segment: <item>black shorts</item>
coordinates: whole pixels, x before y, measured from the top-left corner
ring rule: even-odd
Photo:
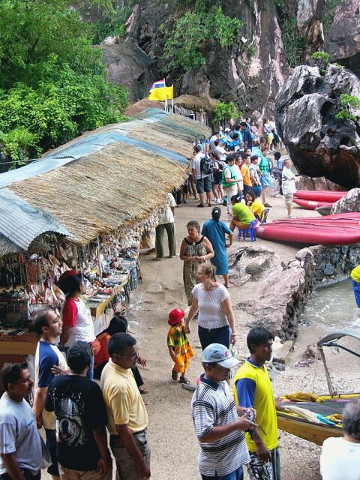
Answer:
[[[220,170],[219,172],[215,172],[213,173],[214,179],[214,184],[219,185],[223,184],[222,183],[222,173]]]

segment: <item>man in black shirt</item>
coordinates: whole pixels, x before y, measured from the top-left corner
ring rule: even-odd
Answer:
[[[66,375],[56,377],[49,383],[45,407],[49,411],[54,411],[57,420],[56,424],[58,448],[59,469],[62,480],[69,480],[86,478],[88,480],[111,480],[112,472],[110,455],[107,445],[105,426],[107,422],[107,415],[100,387],[94,382],[85,377],[90,364],[91,354],[89,346],[86,342],[78,342],[69,348],[67,357],[70,373]]]

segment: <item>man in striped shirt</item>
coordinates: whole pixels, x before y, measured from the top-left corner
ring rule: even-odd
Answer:
[[[242,466],[250,461],[245,439],[244,432],[257,426],[246,417],[249,412],[241,407],[236,407],[233,396],[226,381],[229,377],[230,369],[238,364],[237,360],[225,346],[220,344],[211,344],[203,351],[202,360],[205,373],[201,375],[198,387],[194,394],[192,401],[192,414],[196,433],[200,446],[198,461],[199,469],[203,480],[243,480]]]

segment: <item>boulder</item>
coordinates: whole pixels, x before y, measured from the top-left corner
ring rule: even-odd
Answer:
[[[343,191],[344,188],[332,182],[324,177],[313,178],[302,175],[296,177],[296,186],[297,190],[311,190],[320,191],[324,190],[337,191]]]
[[[107,74],[107,78],[109,82],[123,85],[129,92],[129,101],[135,101],[148,96],[150,86],[156,77],[153,70],[154,61],[147,55],[134,43],[130,39],[125,41],[124,39],[117,37],[109,37],[103,43],[100,48],[102,49],[104,62],[106,66]]]
[[[334,203],[331,210],[331,214],[354,212],[360,212],[360,188],[355,188],[350,190],[347,195],[343,198]]]
[[[309,249],[304,249],[299,252],[296,259],[285,266],[278,255],[272,249],[261,246],[242,246],[234,245],[229,251],[229,268],[230,282],[238,287],[232,290],[232,303],[235,310],[244,311],[250,319],[250,325],[264,325],[283,340],[296,339],[298,327],[298,317],[311,294],[315,281],[313,255]]]
[[[353,188],[360,185],[360,110],[348,107],[355,120],[348,119],[342,120],[337,119],[336,115],[342,107],[340,103],[340,95],[344,93],[360,98],[360,82],[358,78],[346,69],[330,65],[323,76],[318,67],[300,66],[295,68],[293,73],[284,84],[279,93],[276,100],[276,120],[278,131],[299,173],[312,177],[324,177],[346,188]]]

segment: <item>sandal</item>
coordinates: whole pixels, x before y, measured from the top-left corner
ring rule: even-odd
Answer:
[[[141,395],[144,395],[149,393],[149,391],[144,388],[139,388],[139,391]]]
[[[178,380],[178,373],[173,370],[172,371],[172,379],[176,381]]]
[[[190,382],[186,377],[182,376],[181,376],[179,380],[180,383],[185,384],[190,384]]]

